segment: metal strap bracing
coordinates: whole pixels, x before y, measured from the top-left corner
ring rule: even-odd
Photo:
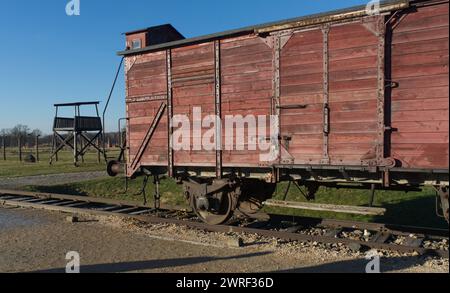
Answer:
[[[166,64],[167,78],[167,105],[168,109],[167,113],[168,117],[168,157],[168,173],[169,177],[174,177],[174,157],[173,148],[174,144],[173,139],[173,97],[172,74],[172,53],[170,49],[166,51],[166,58],[167,66]]]
[[[329,149],[330,120],[329,94],[329,33],[330,29],[329,25],[324,25],[322,29],[323,35],[323,104],[324,102],[323,111],[323,153],[322,164],[330,164]]]
[[[223,174],[222,169],[223,164],[222,159],[222,116],[221,101],[222,103],[221,94],[221,56],[220,41],[218,40],[214,42],[215,62],[215,98],[216,130],[216,177],[221,179]]]
[[[167,106],[165,103],[161,103],[160,107],[148,130],[146,135],[131,165],[131,168],[135,171],[136,171],[143,155],[160,121],[162,117]]]

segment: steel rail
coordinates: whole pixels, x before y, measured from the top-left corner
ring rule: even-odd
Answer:
[[[330,244],[359,245],[363,248],[378,249],[407,253],[418,253],[422,255],[430,255],[445,258],[449,258],[448,250],[421,247],[423,242],[425,240],[448,240],[448,230],[435,229],[394,225],[348,221],[277,215],[270,215],[270,221],[258,223],[262,228],[252,228],[251,225],[246,226],[226,225],[210,225],[187,218],[171,217],[170,214],[182,212],[189,214],[189,210],[178,207],[165,206],[157,211],[147,205],[140,205],[133,202],[108,199],[35,192],[0,190],[0,205],[26,208],[41,209],[75,214],[86,215],[114,216],[134,219],[145,223],[156,224],[173,224],[210,232],[225,233],[235,233],[252,234],[289,241],[308,242],[316,242]],[[339,237],[342,231],[354,231],[359,229],[368,230],[375,233],[367,241]],[[419,241],[409,241],[404,246],[386,242],[393,236],[402,236],[407,237],[413,232]],[[299,233],[303,228],[324,227],[330,229],[326,235],[320,236]],[[299,227],[294,232],[279,227],[275,228],[277,223],[288,222],[292,224],[290,228]]]

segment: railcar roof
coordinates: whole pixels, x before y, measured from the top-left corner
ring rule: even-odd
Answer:
[[[257,32],[262,30],[267,31],[273,31],[285,29],[290,24],[295,24],[295,27],[299,27],[307,25],[325,23],[333,20],[332,17],[337,16],[342,16],[343,19],[354,17],[353,12],[365,11],[367,5],[359,5],[359,6],[322,13],[305,16],[273,22],[226,31],[218,33],[196,37],[160,44],[139,49],[129,50],[118,52],[118,55],[123,56],[131,55],[176,47],[227,37],[235,36]],[[381,8],[391,7],[391,10],[401,9],[409,6],[411,2],[418,2],[411,0],[388,0],[379,2]]]

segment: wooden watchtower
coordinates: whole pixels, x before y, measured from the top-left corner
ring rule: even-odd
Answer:
[[[96,102],[86,102],[62,104],[54,104],[56,111],[53,128],[53,133],[52,152],[50,158],[50,164],[52,164],[54,160],[58,158],[58,153],[65,147],[73,150],[74,164],[77,165],[80,158],[84,161],[84,156],[91,146],[96,149],[98,153],[98,161],[101,162],[101,155],[103,155],[106,162],[106,152],[103,147],[103,128],[101,119],[99,113],[98,106],[100,102]],[[96,112],[96,116],[81,116],[81,107],[90,107],[95,107]],[[59,116],[59,112],[60,108],[73,108],[74,116],[69,118]]]

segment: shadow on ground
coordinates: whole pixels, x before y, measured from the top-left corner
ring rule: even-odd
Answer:
[[[374,217],[373,220],[375,222],[415,226],[426,227],[431,227],[435,228],[448,229],[449,227],[445,219],[437,216],[436,211],[436,197],[430,194],[430,196],[409,200],[405,200],[401,202],[389,204],[384,204],[382,207],[387,209],[386,215]]]
[[[270,254],[270,252],[254,253],[228,257],[202,257],[156,260],[107,264],[90,265],[81,267],[81,273],[115,273],[138,272],[153,270],[157,270],[202,264],[217,261],[237,260],[247,258],[259,257]],[[370,260],[362,259],[355,259],[346,261],[330,263],[308,267],[302,267],[293,269],[268,272],[271,273],[366,273],[366,268]],[[387,273],[391,272],[402,271],[425,263],[425,258],[421,257],[397,257],[388,259],[382,258],[380,262],[381,273]],[[66,269],[61,268],[57,269],[44,270],[31,272],[32,273],[64,273]],[[233,273],[233,271],[228,272]]]
[[[71,184],[65,184],[67,185],[53,186],[33,186],[33,191],[38,192],[69,195],[78,196],[89,196],[89,194],[74,187],[73,188]]]
[[[311,267],[305,267],[287,270],[270,272],[273,273],[366,273],[366,268],[371,260],[362,259],[358,259],[339,262],[329,263]],[[386,273],[398,271],[402,271],[413,267],[423,265],[425,262],[425,258],[421,257],[397,257],[393,258],[381,258],[380,263],[380,273]]]
[[[247,258],[259,257],[270,254],[272,252],[258,252],[260,253],[255,253],[226,257],[196,257],[190,258],[168,259],[144,261],[104,264],[81,266],[81,273],[117,273],[134,272],[169,268],[187,266],[217,261],[236,260]],[[59,269],[55,269],[36,271],[30,273],[64,273],[66,268],[60,268]]]

